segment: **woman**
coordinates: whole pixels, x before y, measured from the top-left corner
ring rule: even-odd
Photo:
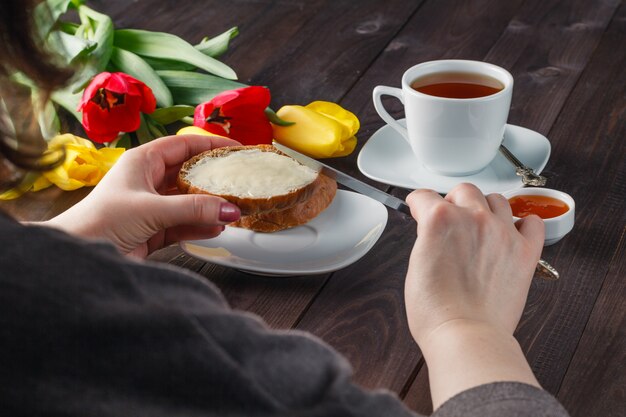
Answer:
[[[297,416],[414,416],[396,397],[386,392],[369,392],[351,383],[348,363],[317,339],[301,333],[271,331],[256,317],[231,311],[214,285],[186,271],[136,260],[174,241],[217,236],[226,224],[239,218],[239,208],[218,198],[199,195],[168,195],[180,163],[203,150],[237,143],[227,139],[183,136],[163,138],[126,152],[95,189],[67,212],[39,225],[23,226],[0,212],[0,403],[6,415]],[[414,191],[407,200],[418,223],[418,234],[407,273],[405,295],[410,330],[428,363],[433,403],[438,416],[564,416],[568,415],[553,397],[541,390],[512,334],[520,318],[543,240],[543,223],[532,216],[512,225],[509,204],[499,195],[484,196],[473,185],[461,185],[443,198],[429,189]],[[33,36],[24,36],[24,28],[33,28],[23,0],[4,0],[0,5],[0,67],[5,75],[18,68],[49,92],[70,77],[39,50]],[[2,178],[7,186],[28,169],[42,169],[51,162],[38,158],[45,147],[35,135],[19,138],[19,149],[14,138],[6,135],[1,138]],[[15,98],[4,95],[5,103]]]

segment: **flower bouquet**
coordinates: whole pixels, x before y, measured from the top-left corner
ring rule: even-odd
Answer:
[[[194,45],[172,34],[135,29],[116,29],[110,17],[87,6],[84,0],[46,0],[37,7],[35,14],[38,29],[46,47],[77,72],[71,84],[52,93],[49,100],[40,106],[39,126],[51,149],[63,146],[66,150],[66,161],[51,172],[28,176],[18,187],[0,195],[0,199],[15,198],[29,190],[36,191],[54,184],[65,190],[95,185],[126,149],[172,133],[167,126],[176,123],[179,134],[218,135],[234,139],[244,144],[271,144],[274,139],[305,154],[319,158],[346,156],[355,148],[359,122],[355,115],[334,103],[317,101],[305,106],[294,105],[284,106],[275,113],[270,107],[270,90],[266,87],[246,85],[236,81],[236,73],[228,66],[217,59],[228,50],[230,41],[240,33],[236,27]],[[60,107],[80,121],[88,139],[68,134],[62,134],[58,114]],[[32,89],[34,98],[42,96],[33,83],[20,73],[12,75],[14,81]],[[63,20],[68,15],[78,16],[77,22]],[[181,123],[191,126],[180,128]]]

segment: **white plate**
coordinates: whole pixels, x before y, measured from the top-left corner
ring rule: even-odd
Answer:
[[[238,269],[255,274],[277,276],[308,275],[326,273],[343,268],[355,262],[368,252],[380,237],[387,223],[387,209],[380,203],[368,197],[339,189],[331,205],[317,217],[305,225],[273,233],[258,233],[235,227],[229,227],[219,236],[212,239],[182,242],[181,247],[189,255],[221,265]]]
[[[463,182],[474,183],[484,194],[505,192],[523,187],[521,180],[515,173],[515,169],[499,151],[491,163],[480,172],[473,175],[457,177],[443,176],[430,171],[417,161],[408,143],[391,126],[385,125],[373,134],[360,152],[357,161],[359,169],[365,176],[380,182],[409,189],[429,188],[443,194],[447,193],[456,185]],[[507,125],[503,143],[521,162],[534,169],[535,173],[540,173],[546,165],[550,155],[550,144],[547,138],[535,131],[514,125]],[[400,123],[406,124],[403,118]]]

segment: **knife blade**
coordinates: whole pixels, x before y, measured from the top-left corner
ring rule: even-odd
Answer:
[[[319,161],[309,157],[281,144],[274,142],[274,147],[306,166],[320,172],[336,181],[346,187],[361,194],[369,197],[393,209],[408,215],[411,215],[409,206],[402,200],[382,191]]]

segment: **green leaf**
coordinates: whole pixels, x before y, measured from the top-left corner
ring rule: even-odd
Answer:
[[[47,100],[43,105],[43,108],[37,112],[38,124],[39,124],[42,136],[47,140],[49,140],[60,133],[61,125],[55,108],[51,100]],[[33,91],[32,96],[33,106],[40,107],[40,97],[39,92]]]
[[[59,21],[57,24],[58,29],[63,32],[71,35],[75,35],[80,25],[76,23]]]
[[[203,39],[199,44],[195,45],[195,48],[200,51],[206,55],[213,57],[218,57],[227,51],[229,44],[230,40],[237,36],[239,33],[238,27],[234,27],[211,39],[207,38]]]
[[[141,123],[139,127],[135,132],[137,138],[140,144],[144,144],[151,141],[155,138],[151,131],[150,131],[144,118],[144,115],[140,115],[141,121]]]
[[[78,10],[81,18],[81,26],[77,31],[75,36],[84,36],[84,38],[96,43],[98,45],[87,55],[85,65],[76,73],[80,74],[72,85],[72,91],[82,86],[92,78],[105,69],[110,59],[113,48],[113,38],[114,30],[112,20],[106,15],[97,12],[86,6],[80,6]]]
[[[167,59],[184,62],[195,66],[208,72],[227,79],[237,79],[235,72],[225,64],[211,57],[204,54],[182,39],[174,35],[166,33],[132,29],[115,30],[115,36],[114,41],[116,46],[140,55],[154,58]]]
[[[149,117],[160,124],[165,125],[178,121],[184,117],[193,115],[195,110],[194,106],[178,105],[175,106],[157,109],[149,115]]]
[[[216,58],[227,51],[230,39],[231,39],[238,35],[238,28],[234,27],[219,35],[213,38],[206,38],[201,42],[193,47],[206,55]],[[170,70],[191,71],[197,69],[196,66],[183,62],[177,61],[170,59],[166,59],[147,57],[143,58],[156,70]]]
[[[274,111],[274,110],[269,107],[268,106],[265,110],[265,114],[269,121],[273,124],[281,126],[290,126],[295,124],[295,122],[286,121],[286,120],[280,118]]]
[[[147,115],[145,115],[145,121],[148,129],[155,138],[163,137],[168,135],[167,131],[163,125],[155,121]]]
[[[170,70],[189,71],[193,71],[198,68],[194,66],[183,62],[166,59],[153,58],[144,56],[143,59],[155,70]]]
[[[193,72],[179,71],[157,71],[157,73],[163,80],[170,90],[174,99],[174,103],[195,106],[199,104],[210,100],[218,94],[224,91],[245,87],[246,85],[238,82],[225,79],[207,74]]]
[[[68,64],[84,58],[95,50],[97,43],[86,39],[82,39],[64,32],[56,32],[53,37],[52,34],[48,39],[48,44],[60,55],[66,58],[66,63]]]
[[[66,13],[71,2],[71,0],[47,0],[40,3],[35,7],[33,14],[34,22],[41,39],[45,39],[48,35],[62,14]]]
[[[168,70],[157,71],[157,73],[169,87],[179,87],[197,89],[216,89],[222,91],[229,89],[233,89],[245,87],[248,85],[242,83],[207,74],[195,72]]]
[[[82,123],[82,114],[76,110],[78,107],[82,94],[72,93],[69,88],[55,90],[51,95],[51,99],[72,114],[78,121]]]
[[[128,74],[144,83],[151,88],[154,95],[157,101],[157,105],[161,107],[169,107],[173,105],[173,99],[169,90],[163,81],[148,63],[147,63],[139,56],[131,52],[115,47],[113,47],[111,58],[111,62],[121,71]]]
[[[128,133],[124,133],[126,134],[121,135],[115,140],[109,144],[109,147],[114,148],[121,148],[128,149],[132,147],[130,135]]]

